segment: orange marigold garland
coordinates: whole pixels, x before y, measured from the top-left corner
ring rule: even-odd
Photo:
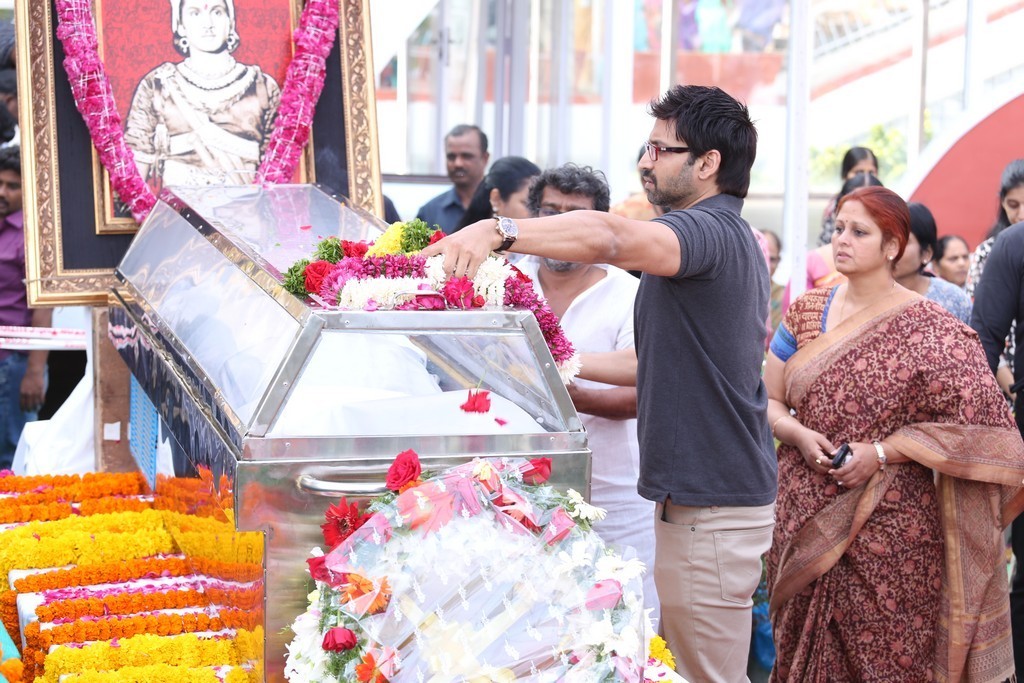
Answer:
[[[130,615],[161,610],[203,607],[214,605],[229,605],[234,608],[253,612],[262,607],[263,595],[262,585],[241,587],[203,586],[201,590],[185,586],[168,586],[156,592],[126,591],[97,597],[56,600],[38,607],[35,613],[41,622],[65,622],[87,617],[94,618],[118,615]]]
[[[141,473],[89,473],[82,475],[70,475],[0,476],[0,494],[12,494],[39,493],[50,490],[59,489],[64,500],[76,502],[89,498],[99,498],[113,496],[129,496],[150,493],[147,483]]]

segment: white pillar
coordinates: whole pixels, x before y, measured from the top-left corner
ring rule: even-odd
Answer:
[[[803,292],[806,284],[806,255],[808,235],[809,167],[809,151],[807,131],[810,90],[809,72],[813,45],[810,3],[803,0],[791,0],[789,34],[791,38],[788,51],[787,86],[786,141],[783,241],[791,276],[791,300]]]
[[[633,130],[629,119],[633,104],[634,32],[635,9],[633,2],[613,2],[605,0],[604,8],[605,20],[602,88],[603,102],[602,125],[601,168],[608,178],[613,197],[625,195],[623,188],[631,187],[635,182],[635,166],[633,162],[639,142],[646,138],[647,131]]]

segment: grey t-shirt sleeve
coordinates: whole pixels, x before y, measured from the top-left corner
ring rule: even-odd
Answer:
[[[675,232],[680,244],[681,253],[680,267],[674,278],[713,279],[719,276],[722,270],[724,257],[729,253],[725,243],[727,238],[725,229],[701,211],[691,209],[682,211],[671,212],[653,220],[665,224]]]

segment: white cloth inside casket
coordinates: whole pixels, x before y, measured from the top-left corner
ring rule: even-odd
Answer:
[[[404,336],[344,333],[323,335],[267,436],[273,437],[298,436],[421,434],[426,435],[470,435],[536,433],[545,431],[533,416],[509,400],[491,393],[491,410],[487,413],[467,413],[458,407],[468,399],[468,390],[442,391],[435,376],[428,372],[426,355]]]

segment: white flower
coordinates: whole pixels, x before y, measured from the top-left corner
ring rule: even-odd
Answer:
[[[573,489],[568,489],[567,493],[570,503],[567,511],[570,516],[581,521],[599,521],[605,518],[606,510],[587,504],[582,495]]]
[[[563,383],[567,385],[571,383],[581,370],[581,361],[578,354],[574,354],[572,357],[565,361],[556,364],[556,368]]]
[[[364,310],[372,300],[378,309],[391,309],[406,299],[398,299],[399,294],[415,293],[419,290],[421,284],[430,285],[429,280],[422,278],[402,277],[404,278],[383,278],[351,279],[347,281],[340,291],[338,298],[338,304],[340,308],[350,310]]]
[[[598,559],[595,566],[595,580],[614,579],[624,584],[640,577],[646,572],[646,566],[641,560],[634,558],[627,560],[616,554],[608,554]]]
[[[556,574],[564,574],[571,575],[575,569],[588,565],[590,560],[590,554],[588,551],[588,543],[584,540],[578,540],[572,544],[568,553],[564,549],[557,554],[559,564],[556,570]]]
[[[319,630],[320,612],[312,604],[308,610],[298,616],[291,627],[296,636],[287,646],[288,653],[286,657],[285,676],[289,681],[303,682],[320,681],[327,677],[327,654],[322,647],[323,634]]]

